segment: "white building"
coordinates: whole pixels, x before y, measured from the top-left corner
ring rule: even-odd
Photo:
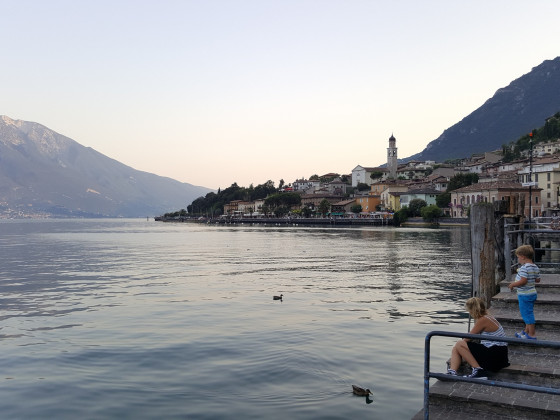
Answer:
[[[352,186],[355,187],[360,183],[367,184],[369,187],[373,183],[378,181],[387,177],[388,171],[386,168],[374,167],[363,167],[359,165],[352,170]],[[375,180],[371,178],[371,174],[379,172],[382,173],[382,177]]]
[[[294,191],[303,191],[314,190],[320,187],[320,181],[318,180],[314,180],[298,179],[292,183],[292,187]]]

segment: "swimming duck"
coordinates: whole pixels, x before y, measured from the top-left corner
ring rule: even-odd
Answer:
[[[273,300],[282,300],[283,296],[281,293],[279,296],[273,296]]]
[[[355,385],[352,385],[353,393],[354,394],[360,396],[366,396],[366,397],[371,394],[372,394],[370,390],[359,387]]]

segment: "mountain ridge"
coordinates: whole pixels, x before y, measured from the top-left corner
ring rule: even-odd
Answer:
[[[38,123],[12,119],[6,116],[0,116],[0,214],[29,214],[65,217],[144,217],[186,207],[192,200],[213,190],[134,169],[54,131]]]
[[[480,107],[452,126],[448,128],[436,139],[428,143],[424,150],[407,158],[402,159],[403,162],[414,160],[433,160],[439,162],[447,160],[468,157],[475,153],[480,153],[493,150],[501,149],[502,145],[511,143],[531,130],[544,124],[545,119],[560,111],[560,56],[550,60],[546,60],[527,73],[511,82],[508,86],[498,89],[493,96],[484,102]]]

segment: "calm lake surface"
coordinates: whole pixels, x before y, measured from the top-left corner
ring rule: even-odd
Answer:
[[[153,419],[347,419],[352,418],[409,419],[422,408],[423,390],[424,336],[431,330],[467,331],[467,319],[462,306],[470,293],[471,276],[469,230],[465,227],[431,229],[379,227],[356,228],[236,227],[162,223],[137,219],[117,220],[86,220],[0,221],[0,417],[8,419]],[[432,369],[444,369],[453,341],[432,340]],[[351,394],[351,383],[372,389],[372,403]],[[273,301],[272,296],[283,294],[283,301]]]

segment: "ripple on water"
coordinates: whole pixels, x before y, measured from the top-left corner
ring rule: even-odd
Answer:
[[[2,344],[0,390],[0,409],[6,418],[252,418],[334,418],[409,418],[421,408],[424,335],[432,329],[462,329],[466,322],[462,305],[470,290],[468,230],[372,229],[246,228],[161,224],[135,220],[86,221],[0,224],[0,311]],[[443,364],[452,343],[443,341],[433,349],[434,365]],[[373,389],[372,404],[350,392],[353,383]],[[271,296],[283,293],[283,302],[273,301]],[[393,402],[398,392],[399,404]]]

